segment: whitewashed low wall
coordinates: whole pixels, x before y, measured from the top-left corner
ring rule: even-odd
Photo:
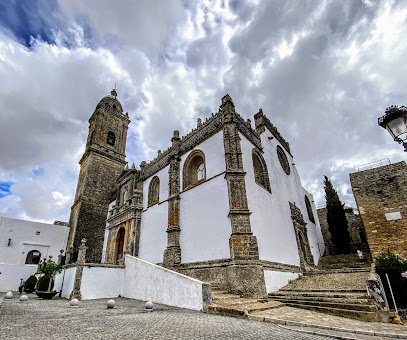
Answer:
[[[82,300],[96,299],[105,298],[113,298],[123,294],[123,290],[124,268],[114,268],[94,267],[90,267],[84,266],[81,283],[81,290]]]
[[[20,279],[22,278],[25,280],[30,276],[35,274],[38,265],[22,265],[4,264],[0,263],[0,291],[3,292],[11,290],[17,291],[20,283]]]
[[[146,301],[151,301],[157,303],[200,311],[205,310],[207,306],[211,304],[211,295],[210,284],[192,278],[134,257],[126,255],[125,260],[125,269],[123,289],[123,296],[129,298]]]
[[[60,274],[56,275],[55,279],[54,290],[59,291],[60,292],[62,288],[61,297],[68,298],[69,298],[73,288],[74,284],[75,275],[76,271],[76,267],[72,267],[70,268],[64,269]]]
[[[277,271],[273,271],[265,270],[264,272],[264,276],[265,280],[267,293],[274,292],[278,290],[288,284],[290,280],[294,280],[299,277],[300,273],[283,272]]]

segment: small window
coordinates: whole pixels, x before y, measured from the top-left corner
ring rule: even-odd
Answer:
[[[40,236],[41,234],[42,233],[38,230],[36,230],[35,233],[36,236]]]
[[[315,224],[315,220],[311,205],[311,204],[307,196],[305,196],[305,202],[308,215],[310,221]]]
[[[185,161],[183,169],[183,188],[184,190],[188,188],[198,184],[206,180],[206,173],[205,160],[203,152],[199,150],[195,150],[189,155]]]
[[[116,111],[117,109],[117,108],[116,104],[113,104],[113,111]]]
[[[107,139],[106,143],[112,146],[116,145],[115,144],[115,134],[111,131],[109,131],[107,135]]]
[[[267,167],[263,157],[259,151],[255,149],[254,149],[252,153],[253,168],[254,170],[255,183],[262,187],[271,193],[271,191],[268,173]]]
[[[279,146],[277,146],[277,152],[278,158],[280,162],[281,166],[286,174],[289,175],[290,175],[290,168],[288,160],[286,155],[282,148]]]
[[[154,205],[155,204],[159,202],[159,197],[160,181],[158,177],[156,175],[151,181],[149,186],[148,199],[148,206]]]

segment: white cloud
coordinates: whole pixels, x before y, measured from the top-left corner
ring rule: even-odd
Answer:
[[[0,213],[37,220],[67,220],[72,202],[79,168],[77,163],[83,151],[88,127],[87,121],[99,100],[116,84],[124,110],[129,111],[131,122],[128,136],[127,161],[137,163],[154,158],[158,149],[164,150],[171,144],[172,130],[180,130],[181,136],[194,128],[198,117],[205,118],[218,108],[222,96],[228,92],[234,99],[238,112],[250,120],[260,106],[289,142],[304,186],[314,194],[315,201],[319,206],[324,201],[323,174],[332,179],[342,199],[349,204],[354,204],[349,185],[349,172],[356,171],[355,165],[390,156],[392,161],[404,160],[404,153],[376,123],[377,117],[391,104],[405,105],[407,41],[406,26],[407,6],[400,2],[340,1],[308,2],[283,0],[265,1],[202,1],[196,2],[166,1],[75,1],[59,1],[58,14],[46,22],[53,32],[54,43],[32,38],[32,47],[25,47],[10,29],[0,29],[0,75],[4,84],[0,89],[0,143],[7,146],[0,149],[0,181],[13,180],[12,194],[0,199]],[[34,176],[31,169],[44,168],[43,176]]]

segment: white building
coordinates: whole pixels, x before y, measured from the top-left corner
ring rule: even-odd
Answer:
[[[289,281],[318,263],[324,249],[323,240],[312,196],[303,188],[288,144],[260,109],[255,116],[255,129],[236,112],[232,99],[226,94],[218,112],[204,122],[198,119],[197,128],[180,139],[178,131],[174,131],[172,146],[163,152],[159,151],[157,157],[149,163],[142,162],[138,171],[134,166],[125,168],[116,180],[116,199],[110,205],[106,231],[95,231],[94,225],[91,236],[86,236],[87,227],[80,226],[81,213],[75,213],[70,217],[76,227],[71,231],[72,247],[75,233],[93,239],[99,234],[105,235],[102,259],[108,263],[120,262],[125,252],[144,260],[159,264],[233,292],[255,295],[262,295],[280,288]],[[99,145],[86,151],[84,157],[95,153],[102,154],[107,167],[109,154],[107,146],[115,147],[114,140],[109,140],[109,134],[117,134],[106,130],[106,146]],[[103,98],[93,114],[109,116],[108,106],[121,107],[116,96]],[[79,193],[86,190],[86,183],[79,179],[78,186]],[[81,176],[90,170],[82,168]],[[81,196],[77,192],[77,202],[81,202]]]
[[[13,290],[17,289],[21,278],[26,279],[36,271],[37,265],[40,260],[52,256],[52,260],[56,262],[61,250],[65,250],[69,233],[69,228],[64,225],[49,224],[22,220],[4,217],[0,217],[0,291]]]

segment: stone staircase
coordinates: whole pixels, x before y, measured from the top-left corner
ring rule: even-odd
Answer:
[[[269,293],[269,299],[275,301],[283,303],[287,306],[292,307],[306,309],[319,312],[366,321],[387,322],[389,314],[387,311],[381,311],[376,301],[368,296],[366,288],[366,283],[370,268],[370,260],[360,264],[357,255],[351,254],[339,255],[322,257],[318,267],[311,273],[304,275],[293,281],[277,292]]]
[[[329,272],[329,271],[333,272],[338,271],[342,272],[369,271],[371,265],[370,254],[365,254],[364,256],[365,258],[363,262],[360,262],[357,254],[341,254],[339,255],[330,255],[321,257],[317,267],[316,268],[317,270],[322,271]]]
[[[267,310],[280,307],[284,305],[283,303],[276,301],[266,299],[248,298],[243,298],[239,295],[231,294],[225,291],[215,288],[214,290],[212,287],[212,304],[208,308],[208,313],[239,317],[246,318],[250,313],[255,312]]]

